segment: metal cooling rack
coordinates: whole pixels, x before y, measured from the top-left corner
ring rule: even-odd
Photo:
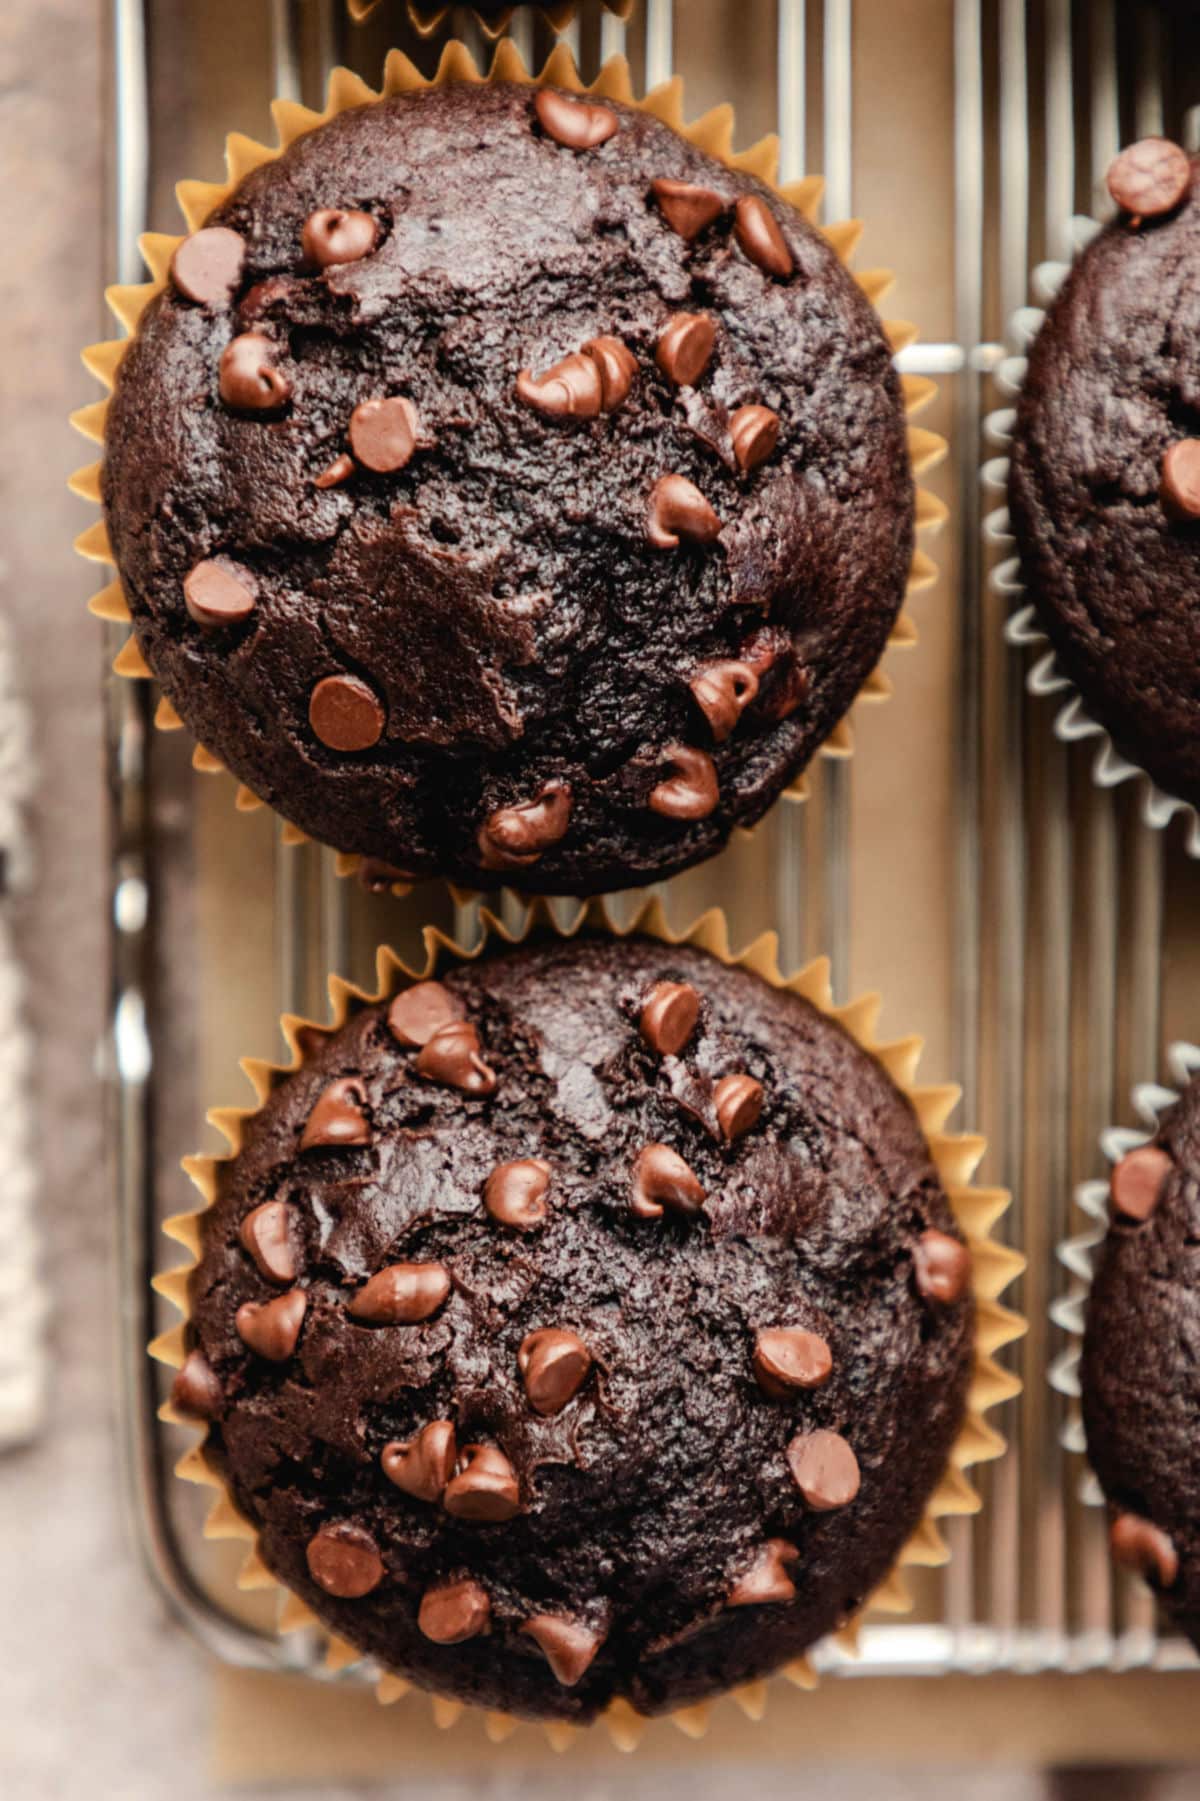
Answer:
[[[1015,1351],[1027,1392],[1004,1422],[1012,1450],[980,1475],[986,1507],[978,1519],[951,1521],[952,1562],[926,1579],[912,1620],[867,1627],[857,1664],[829,1652],[827,1666],[871,1674],[1192,1664],[1188,1649],[1158,1634],[1146,1592],[1111,1572],[1101,1520],[1079,1503],[1079,1465],[1059,1447],[1062,1403],[1044,1379],[1058,1344],[1047,1322],[1058,1241],[1074,1229],[1072,1186],[1096,1170],[1096,1139],[1136,1080],[1156,1076],[1167,1035],[1196,1035],[1197,993],[1188,1018],[1177,980],[1200,917],[1200,872],[1173,837],[1142,825],[1134,796],[1095,791],[1085,759],[1054,743],[1043,706],[1026,698],[1022,661],[1003,645],[1004,599],[991,588],[977,469],[1006,318],[1027,300],[1031,267],[1065,251],[1068,218],[1095,205],[1099,178],[1118,143],[1155,130],[1195,139],[1185,96],[1200,96],[1200,30],[1146,0],[929,0],[931,20],[951,26],[954,253],[953,337],[903,353],[905,369],[937,375],[953,405],[954,446],[946,483],[953,508],[956,638],[954,941],[952,948],[953,1066],[965,1089],[962,1118],[989,1135],[988,1175],[1017,1193],[1006,1231],[1029,1252],[1030,1268],[1014,1301],[1030,1315],[1031,1334]],[[230,1664],[324,1674],[310,1636],[277,1637],[266,1619],[245,1617],[227,1574],[205,1561],[187,1495],[170,1474],[177,1436],[156,1421],[160,1378],[143,1350],[159,1321],[148,1278],[163,1259],[160,1219],[182,1203],[176,1163],[194,1139],[195,983],[190,980],[194,785],[174,745],[153,733],[147,685],[109,680],[106,688],[112,845],[112,1031],[109,1060],[121,1290],[121,1439],[134,1529],[153,1583],[195,1636]],[[856,77],[864,44],[892,41],[894,15],[884,0],[729,0],[750,40],[773,35],[783,176],[822,170],[830,218],[853,212]],[[321,972],[368,973],[370,944],[435,914],[468,938],[476,927],[471,908],[371,901],[335,875],[331,853],[278,848],[273,871],[253,862],[251,884],[273,883],[275,974],[265,981],[270,1011],[321,1011]],[[852,930],[851,765],[821,766],[807,807],[777,808],[771,837],[773,898],[785,965],[827,949],[844,994]],[[152,71],[186,0],[111,0],[115,277],[141,279],[136,241],[149,216],[154,145],[168,104]],[[270,0],[271,54],[263,91],[318,101],[332,62],[348,61],[374,80],[384,30],[428,70],[437,52],[409,31],[398,0],[359,34],[347,28],[339,0]],[[627,26],[604,12],[565,34],[586,76],[608,55],[627,51],[642,90],[687,62],[688,1],[643,0]],[[532,62],[553,43],[545,27],[519,14],[513,32]],[[468,14],[448,22],[481,54],[486,46]]]

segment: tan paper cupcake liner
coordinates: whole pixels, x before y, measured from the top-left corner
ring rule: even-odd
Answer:
[[[407,0],[407,13],[416,30],[423,36],[433,35],[454,8],[443,0]],[[561,32],[574,20],[578,11],[578,0],[530,0],[530,9],[539,12],[555,32]],[[473,16],[485,34],[493,39],[502,36],[509,26],[518,5],[505,6],[503,11],[485,16],[476,11]],[[347,0],[347,8],[352,19],[357,23],[364,22],[381,4],[383,0]],[[633,11],[633,0],[603,0],[606,9],[622,20],[627,20]]]
[[[722,104],[690,122],[684,120],[682,80],[675,76],[637,100],[624,57],[609,58],[592,84],[584,87],[570,52],[560,43],[537,76],[531,75],[513,41],[501,39],[486,77],[481,74],[465,44],[448,42],[432,79],[425,78],[408,58],[394,49],[386,59],[382,89],[376,92],[349,69],[338,67],[330,75],[325,108],[318,112],[287,99],[271,104],[279,142],[269,147],[235,131],[226,138],[226,181],[181,180],[175,189],[188,231],[195,231],[253,169],[279,156],[293,140],[345,110],[398,94],[446,84],[513,81],[534,85],[553,85],[622,102],[662,120],[698,148],[736,170],[758,176],[815,225],[823,187],[820,177],[778,183],[778,138],[772,133],[740,153],[733,150],[734,111]],[[152,279],[141,285],[109,287],[105,299],[127,335],[89,347],[83,354],[84,365],[111,393],[118,369],[145,306],[165,287],[179,236],[147,232],[139,244]],[[940,435],[910,423],[907,438],[913,471],[918,477],[943,459],[948,447]],[[130,610],[116,575],[90,603],[90,611],[105,621],[130,624]],[[84,558],[116,567],[105,523],[100,518],[77,538],[75,548]],[[847,266],[863,232],[860,221],[852,220],[820,228],[842,263]],[[920,487],[916,494],[916,530],[922,536],[937,530],[948,516],[944,502]],[[109,400],[100,400],[73,413],[72,424],[86,437],[103,446]],[[902,375],[905,410],[910,419],[933,400],[937,387],[924,376]],[[132,632],[114,661],[115,673],[131,679],[153,679]],[[84,500],[100,505],[101,460],[76,471],[68,486]],[[908,597],[934,584],[938,574],[931,558],[915,547],[906,592]],[[853,277],[872,305],[877,305],[895,282],[891,271],[873,268]],[[819,750],[825,757],[848,758],[854,749],[850,713],[846,714]],[[868,677],[854,703],[885,701],[893,689],[889,676],[878,666]],[[905,321],[883,320],[884,331],[895,352],[916,341],[917,327]],[[889,637],[889,648],[907,648],[918,641],[913,619],[902,610]],[[155,725],[166,731],[182,728],[183,720],[164,696],[155,711]],[[201,772],[220,773],[224,762],[200,743],[196,745],[192,763]],[[265,805],[245,784],[238,785],[235,804],[242,811]],[[352,875],[363,861],[357,854],[338,853],[338,874]],[[801,802],[808,793],[803,774],[784,793],[784,798]],[[284,843],[303,844],[308,834],[284,820]],[[407,884],[396,882],[395,893],[408,892]]]
[[[1095,1271],[1096,1255],[1107,1234],[1110,1218],[1110,1183],[1102,1178],[1085,1181],[1075,1188],[1075,1204],[1093,1223],[1088,1229],[1061,1242],[1057,1254],[1069,1277],[1067,1291],[1054,1299],[1049,1309],[1051,1321],[1068,1335],[1069,1345],[1051,1364],[1047,1377],[1052,1388],[1071,1402],[1059,1437],[1063,1448],[1086,1457],[1087,1448],[1082,1416],[1079,1370],[1088,1304]],[[1132,1107],[1147,1129],[1110,1126],[1101,1133],[1099,1143],[1104,1158],[1111,1166],[1155,1135],[1161,1115],[1178,1101],[1181,1092],[1200,1072],[1200,1045],[1179,1041],[1168,1050],[1168,1068],[1176,1088],[1150,1082],[1137,1085],[1132,1092]],[[1080,1481],[1080,1497],[1087,1505],[1104,1506],[1104,1496],[1090,1468],[1085,1468]]]
[[[424,928],[424,966],[410,969],[386,946],[377,952],[375,990],[370,993],[335,976],[329,977],[330,1018],[322,1023],[287,1015],[280,1021],[290,1056],[284,1065],[246,1058],[241,1065],[256,1097],[251,1107],[214,1109],[208,1116],[229,1144],[223,1157],[187,1157],[183,1165],[202,1197],[197,1208],[166,1221],[163,1231],[186,1249],[189,1261],[155,1278],[154,1286],[184,1317],[150,1346],[152,1356],[175,1369],[184,1362],[190,1276],[201,1255],[201,1217],[215,1200],[221,1165],[237,1157],[245,1129],[275,1085],[301,1066],[307,1034],[332,1035],[357,1011],[391,997],[398,989],[433,976],[444,960],[474,961],[492,939],[515,945],[537,931],[572,937],[587,925],[621,936],[640,931],[671,945],[687,943],[803,997],[844,1027],[860,1046],[877,1059],[912,1103],[959,1225],[970,1245],[976,1306],[976,1340],[966,1419],[920,1524],[864,1610],[901,1615],[913,1606],[904,1570],[944,1564],[949,1554],[937,1521],[946,1516],[975,1513],[981,1503],[965,1472],[974,1464],[1002,1456],[1006,1442],[985,1417],[991,1409],[1020,1392],[1020,1380],[996,1362],[994,1353],[1023,1334],[1026,1322],[997,1299],[1025,1265],[1021,1254],[992,1240],[991,1231],[1010,1203],[1007,1191],[971,1186],[986,1141],[976,1135],[948,1134],[942,1129],[960,1096],[955,1086],[918,1087],[915,1077],[923,1042],[916,1036],[885,1042],[875,1036],[880,997],[869,994],[838,1008],[833,1003],[827,959],[819,959],[787,978],[779,971],[776,934],[764,933],[737,955],[730,950],[727,922],[719,908],[706,912],[683,934],[672,931],[659,900],[648,901],[628,925],[619,926],[601,900],[582,907],[570,928],[559,927],[547,901],[538,899],[518,933],[484,910],[480,943],[468,951],[434,927]],[[279,1584],[259,1556],[254,1526],[238,1511],[203,1449],[208,1429],[177,1465],[177,1475],[219,1491],[205,1527],[207,1537],[244,1539],[250,1547],[238,1583],[245,1589],[280,1589],[280,1632],[321,1626],[306,1604]],[[633,1750],[647,1722],[625,1701],[617,1701],[601,1716],[616,1746]],[[761,1718],[768,1702],[766,1677],[732,1691],[730,1698],[752,1718]],[[668,1716],[689,1737],[706,1732],[712,1705],[704,1702]],[[350,1643],[331,1635],[325,1667],[334,1672],[364,1658]],[[778,1672],[797,1687],[812,1688],[817,1678],[810,1659],[802,1656]],[[398,1675],[382,1674],[375,1689],[381,1702],[392,1702],[412,1686]],[[433,1696],[434,1719],[448,1726],[463,1712],[463,1703]],[[486,1730],[495,1741],[510,1735],[519,1722],[507,1715],[488,1713]],[[553,1721],[543,1727],[553,1746],[565,1749],[580,1729]],[[836,1643],[853,1651],[858,1621],[836,1635]],[[163,1421],[194,1426],[168,1403],[159,1412]]]
[[[1009,602],[1010,610],[1005,629],[1006,642],[1021,654],[1035,654],[1025,682],[1030,695],[1055,698],[1058,704],[1053,724],[1054,735],[1062,744],[1096,740],[1091,776],[1101,790],[1140,779],[1143,794],[1142,815],[1147,825],[1162,830],[1179,814],[1185,819],[1185,848],[1191,857],[1200,859],[1200,813],[1181,798],[1164,793],[1145,771],[1119,753],[1106,729],[1090,715],[1080,692],[1061,667],[1049,639],[1039,623],[1035,607],[1026,600],[1026,590],[1006,500],[985,519],[985,534],[1006,553],[989,577],[993,591]],[[1036,267],[1031,281],[1036,304],[1020,308],[1009,322],[1005,340],[1009,353],[998,366],[994,379],[1008,402],[1015,403],[1025,379],[1028,349],[1045,319],[1045,310],[1060,291],[1072,264],[1050,260]],[[983,463],[983,485],[1006,496],[1009,476],[1008,450],[1015,424],[1015,405],[1010,404],[989,414],[984,423],[985,436],[999,453]],[[1097,220],[1080,214],[1069,222],[1075,253],[1083,251],[1102,228]]]

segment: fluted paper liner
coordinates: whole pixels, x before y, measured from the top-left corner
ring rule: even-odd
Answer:
[[[446,0],[407,0],[407,13],[414,27],[423,36],[432,35],[454,8]],[[578,0],[529,0],[530,8],[541,14],[555,31],[561,32],[574,20],[578,11]],[[517,4],[508,5],[500,12],[486,16],[475,9],[474,16],[483,33],[493,38],[503,35],[522,0],[517,0]],[[347,0],[347,8],[352,19],[358,24],[364,21],[381,5],[381,0]],[[627,20],[633,9],[633,0],[603,0],[605,8],[622,20]]]
[[[253,169],[279,156],[293,140],[346,110],[401,93],[455,82],[508,81],[559,87],[621,102],[653,115],[730,168],[759,177],[814,225],[824,184],[818,176],[778,183],[778,138],[772,133],[740,153],[733,150],[734,111],[721,104],[691,122],[684,120],[682,79],[674,77],[636,99],[625,57],[609,58],[593,83],[584,87],[570,52],[560,43],[537,76],[531,75],[513,41],[502,38],[484,77],[465,46],[457,40],[447,43],[434,76],[427,80],[407,57],[394,49],[386,58],[382,90],[374,90],[348,68],[338,67],[330,75],[325,108],[318,112],[291,100],[276,99],[271,105],[279,142],[272,148],[235,131],[227,137],[225,182],[180,181],[175,189],[188,231],[195,231]],[[144,308],[167,284],[171,259],[182,237],[146,232],[139,245],[152,279],[141,285],[109,287],[105,299],[127,335],[92,346],[83,352],[83,363],[109,391]],[[129,623],[132,617],[119,582],[106,527],[101,518],[79,535],[75,547],[84,558],[113,566],[115,576],[90,603],[90,611],[108,622]],[[948,447],[940,435],[909,423],[908,441],[912,470],[917,477],[942,460]],[[936,531],[947,518],[947,506],[931,492],[917,488],[914,519],[919,536]],[[853,219],[820,228],[842,263],[847,266],[862,233],[861,223]],[[73,413],[71,421],[82,434],[103,446],[108,400],[100,400]],[[131,633],[112,665],[118,676],[152,680],[152,672]],[[934,399],[936,384],[922,376],[902,375],[905,410],[910,419]],[[937,567],[919,546],[913,553],[906,593],[909,597],[935,583]],[[850,712],[845,714],[817,754],[847,759],[854,751]],[[862,270],[853,279],[875,307],[895,281],[890,270]],[[77,471],[68,485],[81,498],[100,505],[100,460]],[[889,676],[878,666],[867,678],[854,703],[884,701],[893,690]],[[916,341],[917,328],[906,321],[883,320],[884,333],[895,352]],[[902,610],[887,641],[890,648],[910,648],[918,639],[913,619]],[[169,700],[161,699],[154,719],[160,730],[177,730],[184,724]],[[220,758],[198,743],[192,761],[201,772],[218,773],[225,767]],[[237,786],[237,808],[246,812],[265,805],[245,784]],[[337,853],[338,874],[352,875],[363,860],[355,853]],[[782,793],[785,800],[803,801],[808,790],[803,774]],[[284,842],[302,844],[308,835],[285,819]],[[397,894],[409,891],[403,882],[395,884]]]
[[[241,1065],[256,1095],[251,1107],[214,1109],[208,1116],[230,1146],[222,1157],[187,1157],[183,1166],[202,1197],[198,1208],[165,1221],[163,1230],[188,1251],[189,1261],[155,1278],[154,1288],[178,1308],[184,1318],[150,1345],[151,1355],[175,1369],[185,1360],[185,1325],[190,1314],[189,1279],[201,1256],[200,1218],[216,1199],[220,1166],[237,1157],[246,1127],[275,1085],[301,1066],[305,1034],[332,1035],[359,1009],[379,1003],[413,982],[430,978],[446,960],[473,961],[493,939],[510,946],[546,930],[570,938],[587,925],[621,937],[640,931],[670,945],[688,943],[798,995],[843,1026],[860,1046],[876,1058],[913,1105],[950,1203],[971,1251],[976,1312],[976,1336],[967,1414],[943,1476],[891,1573],[863,1608],[897,1615],[913,1606],[903,1569],[946,1563],[949,1554],[937,1522],[945,1516],[975,1513],[981,1504],[965,1473],[973,1464],[1001,1457],[1006,1443],[985,1417],[994,1406],[1020,1392],[1020,1380],[994,1360],[994,1352],[1023,1334],[1022,1316],[1000,1305],[998,1297],[1025,1265],[1021,1254],[992,1240],[991,1231],[1010,1203],[1007,1191],[972,1187],[972,1178],[986,1147],[982,1138],[942,1130],[960,1095],[953,1085],[921,1087],[914,1081],[923,1042],[915,1036],[884,1042],[875,1037],[880,998],[871,993],[838,1008],[833,1002],[827,958],[819,958],[788,978],[779,971],[776,934],[764,933],[737,955],[730,950],[726,916],[713,908],[682,933],[673,932],[659,900],[647,901],[630,924],[619,926],[602,900],[583,905],[570,928],[559,927],[546,900],[538,898],[521,930],[515,933],[484,909],[480,943],[469,951],[431,925],[424,930],[425,964],[408,968],[387,946],[377,950],[375,991],[369,993],[331,974],[328,984],[331,1017],[323,1023],[286,1014],[280,1022],[290,1055],[285,1064],[246,1058]],[[281,1590],[280,1632],[321,1625],[306,1603],[278,1583],[258,1554],[255,1527],[240,1514],[204,1452],[207,1428],[180,1460],[175,1473],[218,1490],[205,1530],[208,1537],[241,1537],[250,1545],[239,1586]],[[616,1700],[602,1718],[616,1746],[634,1750],[647,1723],[626,1701]],[[731,1698],[750,1718],[761,1718],[768,1700],[767,1677],[731,1691]],[[667,1716],[688,1737],[706,1732],[712,1703],[701,1703]],[[331,1635],[325,1665],[332,1672],[364,1659],[351,1644]],[[779,1673],[801,1689],[815,1686],[816,1674],[807,1656],[785,1665]],[[413,1686],[399,1675],[382,1674],[375,1689],[382,1703],[397,1700]],[[551,1745],[565,1749],[579,1729],[563,1722],[549,1722],[543,1726]],[[431,1698],[437,1723],[451,1725],[465,1709],[457,1700]],[[520,1723],[507,1715],[487,1714],[487,1733],[499,1741]],[[167,1402],[160,1410],[162,1420],[195,1427]],[[844,1649],[854,1650],[857,1621],[835,1636]]]
[[[1091,774],[1097,786],[1104,790],[1140,778],[1143,791],[1142,814],[1147,826],[1164,829],[1177,814],[1185,816],[1185,846],[1189,855],[1200,860],[1200,813],[1181,798],[1164,793],[1145,771],[1118,752],[1107,729],[1091,716],[1075,683],[1063,670],[1027,596],[1006,500],[985,519],[984,534],[1006,554],[989,575],[993,591],[1009,601],[1010,610],[1005,629],[1006,642],[1021,653],[1035,653],[1025,681],[1030,695],[1055,698],[1059,702],[1053,725],[1054,735],[1064,744],[1096,740]],[[1016,401],[1026,376],[1028,348],[1044,321],[1046,307],[1054,300],[1071,269],[1070,263],[1050,260],[1036,267],[1032,279],[1034,299],[1042,304],[1023,307],[1011,317],[1006,335],[1008,353],[994,372],[997,385],[1010,403]],[[1006,453],[1015,427],[1015,406],[1010,404],[989,414],[984,423],[985,436],[1000,453],[984,462],[982,477],[985,487],[1007,494],[1010,461]],[[1077,254],[1103,229],[1097,220],[1081,214],[1071,220],[1071,239]]]
[[[1047,1377],[1053,1390],[1069,1399],[1068,1415],[1059,1435],[1065,1450],[1086,1456],[1087,1447],[1082,1417],[1079,1365],[1097,1253],[1105,1239],[1110,1221],[1110,1184],[1102,1177],[1078,1184],[1074,1196],[1076,1205],[1093,1223],[1088,1229],[1061,1242],[1056,1255],[1069,1275],[1067,1291],[1054,1299],[1049,1310],[1052,1323],[1069,1335],[1069,1345],[1052,1363]],[[1200,1046],[1181,1041],[1170,1046],[1167,1065],[1177,1089],[1151,1082],[1138,1084],[1132,1091],[1133,1108],[1146,1130],[1112,1125],[1101,1133],[1099,1143],[1103,1156],[1111,1166],[1155,1135],[1161,1115],[1179,1100],[1181,1091],[1200,1073]],[[1087,1505],[1104,1506],[1104,1496],[1089,1467],[1082,1476],[1079,1495]]]

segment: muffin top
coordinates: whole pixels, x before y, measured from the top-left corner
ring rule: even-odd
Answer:
[[[973,1345],[968,1259],[911,1106],[879,1064],[811,1004],[694,949],[598,936],[551,941],[459,966],[359,1013],[276,1087],[221,1177],[191,1284],[190,1352],[174,1390],[181,1408],[211,1420],[209,1454],[257,1532],[266,1564],[351,1643],[431,1690],[520,1714],[588,1719],[618,1695],[653,1714],[767,1673],[846,1620],[879,1584],[919,1520],[962,1421]]]
[[[251,789],[316,838],[415,874],[584,894],[658,878],[716,851],[735,823],[753,823],[830,733],[879,657],[902,599],[911,555],[913,494],[899,384],[878,319],[823,237],[765,185],[703,154],[659,120],[623,106],[506,84],[419,91],[341,114],[256,170],[175,255],[173,279],[147,310],[121,367],[106,430],[103,488],[111,541],[144,655],[185,722]]]
[[[1010,514],[1028,592],[1061,666],[1119,749],[1170,794],[1200,804],[1200,283],[1200,207],[1197,203],[1197,160],[1159,139],[1123,151],[1109,175],[1119,214],[1078,259],[1032,346],[1017,413],[1009,489]]]
[[[1161,1120],[1152,1141],[1128,1154],[1113,1170],[1111,1195],[1112,1221],[1099,1258],[1089,1302],[1080,1376],[1089,1457],[1110,1505],[1112,1551],[1119,1561],[1138,1570],[1159,1593],[1180,1627],[1200,1649],[1200,1077],[1196,1077]]]

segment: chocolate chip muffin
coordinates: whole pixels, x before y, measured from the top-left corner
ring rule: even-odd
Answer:
[[[1127,1154],[1114,1169],[1111,1186],[1112,1223],[1101,1251],[1089,1301],[1080,1379],[1089,1458],[1109,1502],[1113,1556],[1146,1576],[1179,1626],[1200,1647],[1200,1079],[1196,1078],[1162,1119],[1152,1142]]]
[[[963,1420],[974,1334],[968,1257],[911,1106],[879,1064],[810,1003],[695,949],[595,935],[486,956],[361,1010],[276,1087],[220,1176],[192,1283],[187,1357],[174,1387],[176,1406],[211,1423],[207,1455],[258,1532],[261,1557],[335,1631],[388,1668],[440,1693],[520,1714],[586,1721],[619,1696],[647,1714],[671,1709],[769,1672],[848,1619],[880,1583],[919,1521]]]
[[[622,105],[505,83],[410,92],[340,114],[255,171],[175,253],[171,282],[146,310],[120,371],[106,429],[103,489],[109,533],[142,651],[178,714],[252,790],[316,838],[413,874],[582,894],[658,879],[717,851],[734,825],[755,822],[830,733],[881,654],[905,589],[912,545],[913,492],[900,391],[880,322],[821,234],[760,182],[705,155],[656,118]]]
[[[1063,670],[1119,750],[1172,796],[1200,805],[1200,476],[1200,220],[1196,160],[1160,138],[1124,150],[1108,174],[1119,214],[1079,258],[1034,342],[1018,407],[1010,473],[1010,513],[1028,593]]]

